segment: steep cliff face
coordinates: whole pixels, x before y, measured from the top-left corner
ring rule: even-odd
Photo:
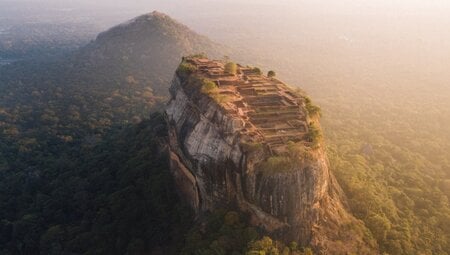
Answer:
[[[360,254],[376,254],[364,240],[363,226],[347,213],[342,203],[339,187],[329,170],[326,156],[320,145],[306,153],[296,155],[297,159],[287,168],[277,164],[269,171],[267,165],[270,159],[277,160],[264,144],[260,146],[253,144],[250,149],[245,141],[249,137],[244,131],[248,125],[244,118],[227,111],[224,103],[219,102],[208,94],[192,86],[191,78],[177,74],[174,78],[170,89],[171,99],[166,109],[166,114],[169,125],[170,139],[171,168],[181,195],[198,213],[229,205],[235,206],[251,215],[251,223],[261,227],[273,236],[288,241],[296,241],[303,245],[313,246],[320,254],[346,254],[353,252]]]

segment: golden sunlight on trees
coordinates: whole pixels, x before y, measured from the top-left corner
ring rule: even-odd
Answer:
[[[233,62],[228,62],[225,66],[225,72],[229,74],[235,75],[237,71],[237,64]]]

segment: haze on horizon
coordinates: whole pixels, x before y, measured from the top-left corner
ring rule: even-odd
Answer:
[[[362,98],[347,96],[357,90],[366,94],[365,102],[389,98],[392,103],[408,97],[411,102],[410,111],[421,112],[425,110],[421,105],[412,103],[425,96],[433,98],[433,103],[441,111],[446,111],[445,103],[450,100],[450,75],[449,71],[450,46],[450,2],[445,0],[367,0],[359,1],[345,0],[341,1],[321,0],[281,1],[269,0],[263,1],[211,0],[183,1],[179,0],[157,1],[112,1],[2,0],[0,4],[0,31],[5,24],[52,23],[74,22],[93,24],[92,29],[98,33],[110,27],[142,14],[157,10],[168,14],[175,19],[218,42],[250,53],[254,56],[236,60],[277,70],[281,78],[303,88],[321,101],[329,95],[343,95],[347,103]]]
[[[404,96],[405,88],[420,88],[420,91],[427,90],[441,103],[449,99],[450,73],[449,75],[450,43],[450,2],[445,0],[364,0],[360,1],[344,0],[340,1],[326,0],[243,1],[233,0],[200,0],[192,1],[170,0],[164,1],[150,0],[122,1],[24,0],[0,0],[0,32],[9,24],[56,23],[66,22],[92,24],[92,30],[97,33],[139,15],[156,10],[166,13],[200,33],[222,44],[257,54],[259,58],[247,59],[238,59],[267,68],[275,68],[283,78],[292,83],[299,85],[320,99],[330,89],[329,84],[342,84],[360,89],[376,86],[396,93],[389,93],[385,96]],[[415,97],[422,95],[416,92]]]
[[[367,123],[374,122],[372,129],[382,133],[388,126],[405,126],[405,118],[410,120],[411,129],[417,132],[424,130],[437,134],[436,143],[443,144],[450,140],[450,131],[445,127],[450,125],[450,62],[450,2],[445,0],[370,0],[356,1],[308,0],[266,1],[210,0],[184,1],[179,0],[157,1],[112,1],[2,0],[0,4],[0,26],[7,22],[20,23],[51,23],[76,22],[94,24],[93,28],[98,32],[142,14],[156,10],[166,13],[199,33],[207,36],[217,42],[240,50],[241,54],[234,56],[240,62],[261,66],[264,70],[275,69],[281,79],[307,90],[324,108],[325,113],[324,122],[356,104],[358,113],[345,116],[359,121],[365,117]],[[367,116],[378,114],[382,123]],[[394,114],[389,119],[380,115]],[[429,121],[430,116],[434,117],[434,121]],[[400,138],[399,145],[405,141]],[[398,141],[400,136],[394,136]]]
[[[26,241],[42,239],[28,247],[47,243],[46,249],[60,248],[49,244],[61,242],[60,233],[83,233],[82,239],[68,239],[75,247],[82,243],[87,250],[98,248],[96,233],[110,232],[116,237],[102,238],[105,249],[114,248],[111,241],[118,237],[122,248],[138,248],[147,244],[145,238],[128,243],[122,241],[132,237],[121,226],[133,232],[144,226],[162,235],[180,234],[180,245],[187,235],[175,224],[176,231],[159,231],[157,227],[173,221],[165,207],[171,208],[185,221],[185,215],[179,215],[177,204],[164,198],[168,183],[160,182],[161,174],[168,174],[164,167],[153,167],[165,160],[152,157],[160,141],[146,131],[156,129],[163,136],[167,135],[162,114],[160,126],[149,113],[162,110],[166,102],[171,79],[183,55],[201,51],[217,56],[245,65],[261,68],[264,74],[274,70],[277,78],[306,92],[304,101],[320,118],[320,127],[306,136],[320,138],[331,170],[344,193],[350,210],[368,229],[363,236],[376,240],[382,254],[448,254],[450,242],[450,0],[229,0],[137,0],[133,1],[85,0],[0,0],[0,129],[0,196],[6,221],[0,217],[0,231],[12,232],[6,243],[16,242],[14,234],[40,234],[35,238],[21,238]],[[87,232],[66,231],[58,224],[78,226],[59,220],[63,210],[76,213]],[[29,212],[45,218],[46,212],[55,213],[57,221],[46,222],[40,232],[23,230],[20,226],[32,228]],[[136,184],[137,179],[144,189],[139,198],[117,195]],[[108,207],[131,209],[114,213],[121,227],[110,228]],[[72,208],[74,202],[84,204],[87,196],[101,211],[84,211],[84,207]],[[186,27],[162,15],[126,22],[156,10],[165,13]],[[143,215],[149,200],[159,209]],[[137,212],[148,225],[141,225],[130,211]],[[100,228],[85,223],[98,218]],[[268,115],[283,116],[277,109],[268,111]],[[154,221],[146,217],[160,214],[164,217]],[[13,247],[23,247],[20,239]],[[191,32],[186,26],[209,39]],[[123,223],[122,218],[137,225]],[[38,189],[50,185],[53,189]],[[44,199],[39,193],[48,192]]]
[[[264,69],[275,69],[281,78],[294,85],[302,87],[321,103],[328,104],[331,97],[336,105],[332,109],[325,106],[325,112],[349,104],[361,104],[370,109],[391,112],[395,109],[397,114],[420,120],[421,124],[412,128],[419,129],[431,125],[445,127],[450,121],[450,113],[446,103],[450,101],[450,30],[450,2],[445,0],[369,0],[357,1],[307,0],[267,1],[208,0],[186,1],[177,0],[159,1],[112,1],[6,0],[0,0],[0,31],[8,22],[25,25],[29,23],[62,23],[67,22],[93,24],[92,29],[97,33],[139,15],[157,10],[165,13],[196,31],[220,43],[240,50],[242,54],[234,56],[238,61],[260,66]],[[432,125],[426,120],[438,112],[440,117]],[[433,131],[450,138],[450,132],[443,128]],[[386,102],[400,105],[386,109]],[[426,98],[427,106],[417,103]],[[401,121],[390,120],[399,125]]]

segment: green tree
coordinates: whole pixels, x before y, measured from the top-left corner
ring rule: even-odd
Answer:
[[[177,73],[177,74],[181,76],[186,77],[191,74],[197,70],[197,68],[193,65],[184,61],[182,61],[182,63],[178,66]]]
[[[376,239],[381,243],[382,242],[386,239],[387,232],[391,229],[391,224],[389,220],[384,216],[377,214],[370,216],[367,221],[368,226],[371,231]]]
[[[306,248],[304,251],[304,255],[314,255],[314,254],[311,248]]]
[[[212,81],[208,79],[202,79],[201,84],[201,92],[206,94],[210,94],[215,92],[217,88],[217,85]]]
[[[307,134],[306,135],[306,139],[311,143],[313,148],[317,147],[322,139],[322,134],[319,128],[312,122],[311,122],[309,126],[309,129]]]
[[[314,117],[318,116],[319,118],[321,115],[321,108],[318,106],[314,105],[309,97],[304,97],[306,108],[307,111],[310,117]]]
[[[262,72],[260,68],[256,67],[255,67],[252,69],[255,74],[262,75]]]
[[[298,243],[294,241],[290,243],[289,246],[290,250],[293,251],[297,251],[298,249]]]
[[[228,62],[227,64],[226,62],[225,68],[225,72],[229,74],[235,75],[237,72],[237,64],[233,62]]]
[[[277,76],[276,75],[275,71],[271,70],[269,71],[268,71],[267,75],[269,78],[273,77]]]

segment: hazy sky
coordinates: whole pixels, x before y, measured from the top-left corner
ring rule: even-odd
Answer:
[[[7,22],[23,23],[28,22],[86,22],[98,25],[98,32],[142,14],[156,10],[166,13],[197,31],[223,44],[237,48],[257,52],[258,59],[251,63],[266,68],[274,68],[280,76],[296,84],[301,84],[318,97],[325,92],[319,88],[333,84],[336,88],[343,84],[347,86],[381,86],[393,88],[408,87],[425,88],[430,85],[450,88],[450,63],[450,0],[0,0],[0,31]]]
[[[156,10],[164,12],[192,28],[198,32],[224,44],[243,48],[247,47],[260,51],[260,55],[271,59],[265,62],[276,63],[276,56],[289,56],[295,64],[307,67],[343,69],[349,73],[354,66],[365,69],[361,73],[389,65],[393,68],[384,68],[383,72],[409,70],[427,71],[432,68],[434,73],[446,73],[450,56],[450,0],[194,0],[20,0],[0,0],[0,30],[5,22],[87,22],[99,25],[98,32],[139,15]],[[305,75],[314,71],[305,69]],[[280,65],[285,64],[284,59]]]
[[[12,14],[10,10],[16,11],[21,10],[28,13],[60,9],[70,9],[77,10],[78,15],[98,13],[101,17],[109,13],[112,16],[119,13],[128,14],[138,14],[158,10],[179,15],[194,11],[197,15],[201,15],[201,11],[204,10],[203,16],[208,13],[212,14],[221,12],[221,9],[216,7],[223,7],[227,10],[240,10],[250,13],[263,7],[267,12],[272,7],[279,11],[280,9],[286,11],[298,11],[307,10],[313,13],[336,13],[346,15],[368,14],[389,15],[435,15],[450,14],[450,1],[446,0],[335,0],[247,0],[243,1],[235,0],[196,0],[192,1],[182,0],[98,0],[94,1],[90,0],[0,0],[0,15]]]

